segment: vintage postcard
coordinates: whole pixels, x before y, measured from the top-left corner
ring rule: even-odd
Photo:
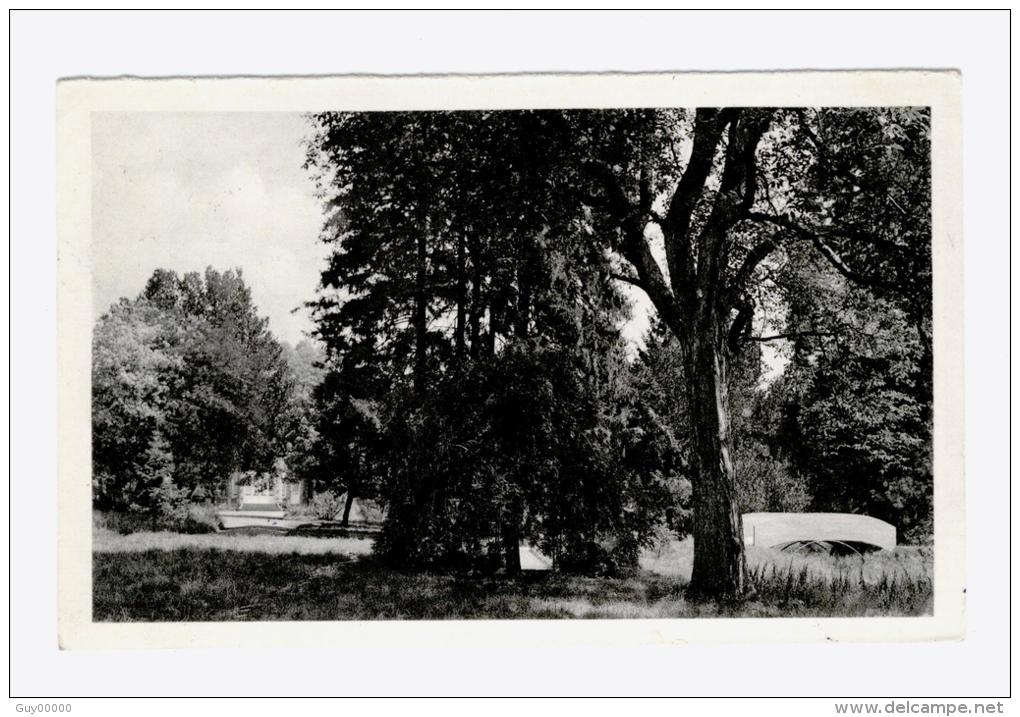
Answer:
[[[58,86],[60,428],[60,641],[63,648],[479,643],[579,643],[935,640],[963,637],[964,573],[960,76],[956,73],[891,71],[718,74],[67,80]]]

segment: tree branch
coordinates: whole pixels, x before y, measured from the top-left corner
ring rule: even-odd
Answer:
[[[794,332],[779,334],[768,336],[749,336],[748,340],[759,342],[766,342],[811,336],[818,337],[828,337],[840,335],[839,332],[805,331],[803,332]]]
[[[619,219],[623,219],[632,213],[633,209],[632,204],[626,192],[611,168],[603,162],[594,160],[588,160],[581,163],[582,168],[597,181],[603,192],[609,212]]]
[[[667,266],[675,286],[680,282],[689,283],[693,275],[693,259],[688,235],[694,210],[702,196],[725,125],[732,118],[732,114],[718,109],[701,108],[697,110],[694,123],[694,137],[690,158],[676,189],[671,197],[662,225],[666,240],[666,252]]]
[[[751,212],[746,217],[754,221],[770,223],[788,230],[792,232],[800,238],[809,241],[827,261],[832,266],[844,277],[856,283],[876,288],[893,288],[893,284],[877,278],[869,276],[853,269],[846,262],[823,238],[823,234],[840,235],[854,233],[836,228],[817,229],[805,227],[783,215],[773,215]]]
[[[664,321],[677,336],[681,335],[683,324],[682,316],[675,295],[666,281],[644,235],[644,227],[638,222],[633,222],[624,228],[623,256],[635,267],[640,284],[635,284],[644,290]]]
[[[730,123],[729,141],[719,190],[715,198],[711,214],[703,236],[720,235],[747,214],[753,204],[757,187],[756,153],[759,142],[771,122],[771,113],[748,110],[739,110],[740,114]]]
[[[610,274],[613,279],[620,280],[640,288],[647,294],[663,320],[675,334],[679,334],[683,325],[680,310],[674,295],[651,251],[644,234],[646,224],[652,213],[651,205],[653,200],[652,179],[649,171],[643,167],[639,183],[638,205],[633,203],[612,168],[605,163],[597,160],[587,160],[580,163],[581,170],[596,181],[602,197],[587,192],[582,201],[590,201],[593,205],[602,204],[619,226],[623,239],[620,249],[623,256],[635,269],[637,277],[616,273]],[[566,127],[567,123],[561,115],[552,119],[562,127]]]
[[[751,275],[760,263],[779,246],[771,239],[763,241],[756,245],[749,251],[740,268],[735,275],[731,285],[732,291],[739,293],[743,291],[745,286]]]
[[[641,278],[615,272],[611,272],[609,275],[611,279],[617,280],[634,286],[643,290],[646,288],[640,279]]]
[[[654,197],[652,187],[652,177],[651,170],[645,162],[642,154],[642,163],[640,168],[638,209],[644,217],[653,215],[652,208]]]
[[[739,311],[730,326],[727,337],[727,342],[730,352],[735,354],[739,351],[741,339],[746,335],[749,335],[753,317],[754,305],[748,298],[742,297],[735,302]]]
[[[797,110],[796,114],[800,120],[799,124],[801,128],[805,133],[818,152],[819,157],[823,163],[828,164],[828,151],[825,145],[810,126],[810,122],[804,110]]]
[[[670,230],[680,236],[686,236],[694,209],[701,197],[712,166],[716,150],[726,124],[732,117],[732,113],[717,109],[699,108],[696,113],[694,128],[694,137],[691,155],[686,168],[669,203],[665,220]]]
[[[721,282],[723,269],[726,264],[729,244],[726,240],[730,228],[748,214],[753,203],[757,185],[755,156],[758,144],[771,120],[771,113],[752,110],[735,110],[736,114],[729,127],[729,136],[720,187],[714,198],[711,213],[698,238],[698,286],[704,289],[705,300],[711,303],[728,300],[741,289],[730,292]]]
[[[728,286],[730,301],[738,310],[738,314],[734,319],[728,332],[727,341],[731,352],[736,353],[739,349],[741,339],[750,334],[753,317],[754,305],[745,292],[745,287],[749,278],[759,264],[773,251],[777,248],[777,244],[770,239],[761,242],[752,248],[748,253],[741,266]]]

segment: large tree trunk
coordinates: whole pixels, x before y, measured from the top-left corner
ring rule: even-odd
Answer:
[[[741,514],[736,500],[735,472],[731,457],[731,442],[726,372],[726,351],[717,322],[710,319],[697,323],[684,342],[689,408],[693,431],[695,476],[693,481],[694,561],[691,585],[692,592],[717,597],[738,597],[746,590],[746,571]]]
[[[341,526],[345,528],[348,527],[351,510],[353,505],[354,497],[354,492],[348,489],[342,516]]]
[[[516,508],[515,506],[508,520],[502,525],[501,536],[504,566],[507,575],[517,575],[521,572],[520,551],[520,532]]]
[[[625,237],[621,250],[638,275],[623,279],[645,290],[664,322],[681,342],[686,372],[688,406],[692,425],[695,475],[693,479],[694,559],[691,590],[714,597],[740,596],[747,582],[740,511],[736,503],[735,476],[730,451],[729,407],[726,385],[726,347],[722,325],[744,281],[773,243],[747,257],[752,261],[738,270],[733,287],[726,286],[730,229],[748,216],[757,194],[756,148],[771,119],[771,112],[700,108],[696,112],[690,158],[660,224],[663,231],[668,283],[645,235],[654,200],[652,172],[642,171],[637,205],[628,197],[629,190],[616,179],[612,166],[596,165],[593,177],[609,195],[606,205],[619,221]],[[712,205],[702,229],[693,233],[698,207],[710,196]],[[725,146],[725,158],[716,187],[709,181],[721,146]]]
[[[505,533],[503,537],[503,544],[505,567],[507,575],[518,575],[521,571],[521,567],[519,546],[520,546],[519,534],[515,526],[507,525]]]

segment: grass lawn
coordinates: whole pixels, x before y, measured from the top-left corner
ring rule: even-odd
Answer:
[[[692,600],[685,596],[692,549],[690,541],[672,543],[643,555],[639,572],[624,578],[595,578],[534,570],[515,578],[406,573],[379,566],[370,555],[371,542],[364,539],[150,533],[121,535],[105,530],[94,531],[94,620],[101,621],[338,620],[373,619],[646,618],[684,617],[903,616],[931,614],[933,589],[931,549],[906,547],[859,557],[799,556],[752,548],[747,558],[756,595],[736,605]]]

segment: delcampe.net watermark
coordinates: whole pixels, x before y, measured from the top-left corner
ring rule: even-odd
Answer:
[[[910,715],[929,714],[934,715],[979,714],[1004,714],[1003,702],[941,702],[927,701],[893,700],[888,702],[855,703],[845,702],[835,704],[835,709],[837,714],[883,715],[887,714],[904,715]]]

